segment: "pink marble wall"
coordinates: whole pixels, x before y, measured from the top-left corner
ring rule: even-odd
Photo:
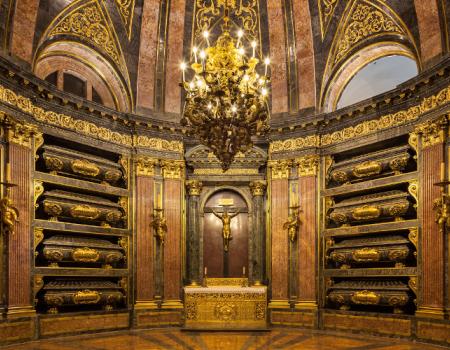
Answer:
[[[156,63],[157,46],[158,24],[160,5],[159,7],[160,0],[146,0],[143,4],[143,10],[140,37],[141,35],[139,54],[137,85],[137,99],[136,106],[139,113],[139,107],[150,109],[154,108],[155,67]]]
[[[267,2],[269,28],[270,46],[271,69],[272,89],[272,113],[276,113],[287,112],[289,109],[288,104],[287,73],[286,40],[284,16],[282,2],[281,0],[272,0]]]

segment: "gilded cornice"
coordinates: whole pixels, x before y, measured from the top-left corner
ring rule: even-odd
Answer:
[[[127,32],[128,37],[129,41],[131,39],[132,29],[132,24],[134,16],[135,0],[115,0],[115,2],[120,14],[120,16]]]
[[[136,160],[136,172],[137,176],[150,176],[150,177],[155,175],[154,167],[159,164],[159,163],[158,159],[146,156],[139,156]]]
[[[294,162],[290,159],[285,159],[281,160],[269,160],[268,162],[268,166],[271,172],[271,178],[274,179],[288,179],[289,177],[290,169],[293,163]]]
[[[298,167],[298,176],[302,177],[305,176],[316,176],[317,174],[319,163],[320,157],[317,155],[310,155],[301,157],[295,159],[295,163]]]
[[[422,145],[422,149],[433,146],[437,144],[441,144],[445,142],[447,132],[448,118],[445,116],[441,116],[440,118],[420,124],[415,128],[415,133],[421,136]]]
[[[164,151],[175,152],[183,154],[184,152],[183,143],[180,141],[172,141],[166,140],[159,138],[149,137],[141,135],[134,135],[133,137],[134,145],[138,147],[142,147],[157,150]]]
[[[187,181],[186,182],[186,186],[188,190],[189,195],[192,196],[200,196],[202,189],[203,185],[201,181],[195,180],[189,180]]]
[[[316,135],[312,135],[293,139],[281,140],[272,142],[269,147],[269,152],[270,154],[289,151],[298,150],[307,148],[318,147],[320,146],[320,136]]]
[[[417,120],[422,115],[450,102],[450,86],[443,89],[436,94],[422,99],[420,103],[407,109],[390,114],[385,115],[377,119],[362,122],[362,123],[339,130],[332,133],[325,134],[321,136],[317,135],[309,135],[309,136],[272,142],[269,148],[269,154],[296,151],[313,147],[321,147],[328,146],[372,134],[394,127],[406,125]]]
[[[169,141],[158,138],[138,135],[123,134],[84,120],[79,119],[63,114],[57,113],[53,111],[47,111],[40,107],[35,105],[30,99],[20,95],[11,90],[0,85],[0,101],[17,108],[21,111],[30,115],[37,121],[46,124],[57,126],[83,135],[129,147],[134,146],[158,151],[183,153],[183,143],[180,141]]]
[[[195,169],[194,170],[194,175],[223,175],[221,176],[230,175],[257,175],[259,174],[258,169],[254,168],[231,168],[224,172],[222,168],[197,168]]]
[[[162,172],[163,178],[168,179],[180,179],[183,177],[184,173],[185,162],[182,160],[161,160],[160,163],[161,169],[162,167]]]
[[[0,125],[4,128],[7,141],[10,143],[12,143],[29,148],[31,148],[31,143],[33,135],[38,133],[37,126],[27,124],[19,121],[1,112],[0,113]]]
[[[267,186],[267,182],[262,180],[258,181],[254,181],[250,182],[249,186],[252,194],[254,196],[263,196],[266,188]]]

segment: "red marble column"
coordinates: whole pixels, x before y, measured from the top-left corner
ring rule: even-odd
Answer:
[[[182,252],[182,246],[181,242],[182,236],[182,208],[183,194],[182,179],[184,164],[178,161],[164,161],[162,167],[164,182],[164,212],[167,222],[167,233],[164,245],[164,256],[163,260],[164,270],[164,297],[163,308],[182,308],[181,297],[181,284],[182,266],[181,262]]]
[[[284,223],[288,221],[289,201],[289,185],[288,181],[290,164],[288,161],[269,162],[271,170],[271,198],[270,196],[271,204],[271,270],[271,299],[269,305],[272,308],[286,308],[290,306],[288,302],[289,296],[288,282],[289,278],[289,253],[288,249],[289,245],[287,232],[283,227]]]
[[[308,0],[297,0],[292,2],[294,14],[297,56],[298,75],[299,97],[299,109],[302,109],[316,106],[315,70],[314,55],[313,38],[311,21],[311,17]]]
[[[316,232],[317,224],[317,198],[318,194],[317,187],[317,179],[315,175],[299,176],[299,192],[300,198],[299,203],[301,210],[301,221],[298,238],[299,255],[298,300],[296,304],[296,308],[317,308],[316,283],[317,249],[317,236]]]
[[[153,109],[154,105],[155,66],[156,61],[158,26],[159,8],[160,0],[147,0],[143,2],[140,45],[139,52],[138,74],[137,81],[137,96],[136,107],[138,114],[143,109]]]
[[[151,223],[154,205],[154,167],[156,160],[145,157],[141,157],[137,159],[136,174],[137,174],[136,181],[136,308],[153,308],[157,306],[154,300],[155,289],[154,266],[154,241]]]
[[[272,89],[271,93],[272,99],[272,113],[276,114],[277,113],[288,112],[288,93],[287,72],[286,39],[285,26],[282,0],[267,1],[268,19],[269,25],[270,47],[271,71],[271,83]]]
[[[182,79],[182,74],[179,67],[183,59],[184,26],[185,12],[185,0],[172,0],[171,3],[170,10],[167,45],[166,77],[165,100],[165,111],[172,113],[180,113],[181,109],[181,89],[179,85]]]
[[[38,8],[40,2],[33,0],[17,0],[13,20],[13,29],[11,47],[11,53],[15,56],[29,63],[31,63],[33,56],[33,42],[35,31]]]
[[[426,64],[430,60],[443,53],[443,48],[438,4],[437,0],[414,0],[414,3],[416,11],[418,25],[420,40],[420,47],[422,62]]]
[[[32,209],[31,176],[33,156],[31,149],[32,139],[29,127],[17,123],[12,129],[7,131],[8,146],[7,150],[11,172],[9,181],[18,186],[10,188],[10,196],[13,206],[17,208],[19,212],[19,221],[15,224],[14,234],[8,233],[8,276],[7,299],[7,314],[8,318],[34,315],[35,313],[31,287],[31,271],[32,263],[31,236],[31,221],[33,216]]]
[[[444,149],[442,143],[427,145],[424,136],[422,142],[423,147],[420,156],[421,191],[419,205],[422,224],[421,247],[421,268],[422,274],[418,284],[423,294],[419,298],[418,308],[416,315],[425,317],[444,318],[444,266],[445,262],[444,237],[439,228],[435,220],[436,214],[433,209],[434,200],[441,197],[441,188],[432,184],[440,182],[440,168],[441,164],[444,160]]]

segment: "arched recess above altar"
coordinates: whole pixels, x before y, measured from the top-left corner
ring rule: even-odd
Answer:
[[[266,176],[267,152],[263,149],[255,146],[247,152],[238,154],[229,170],[223,173],[220,163],[207,147],[199,145],[187,150],[185,157],[186,161],[187,213],[186,252],[187,259],[186,284],[203,284],[204,266],[203,252],[204,248],[204,211],[207,201],[218,193],[235,193],[245,201],[247,206],[246,210],[248,233],[248,262],[245,274],[249,279],[250,283],[259,283],[265,280],[266,212]],[[215,218],[221,226],[219,217]],[[218,212],[222,212],[219,205]],[[230,209],[234,205],[230,203]]]

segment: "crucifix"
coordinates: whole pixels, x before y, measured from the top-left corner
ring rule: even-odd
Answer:
[[[231,219],[238,215],[240,211],[239,209],[232,213],[228,212],[227,206],[223,205],[224,210],[223,214],[220,214],[213,209],[212,211],[214,215],[222,221],[223,226],[222,231],[224,250],[226,252],[228,252],[229,246],[229,241],[232,240],[231,229]]]

